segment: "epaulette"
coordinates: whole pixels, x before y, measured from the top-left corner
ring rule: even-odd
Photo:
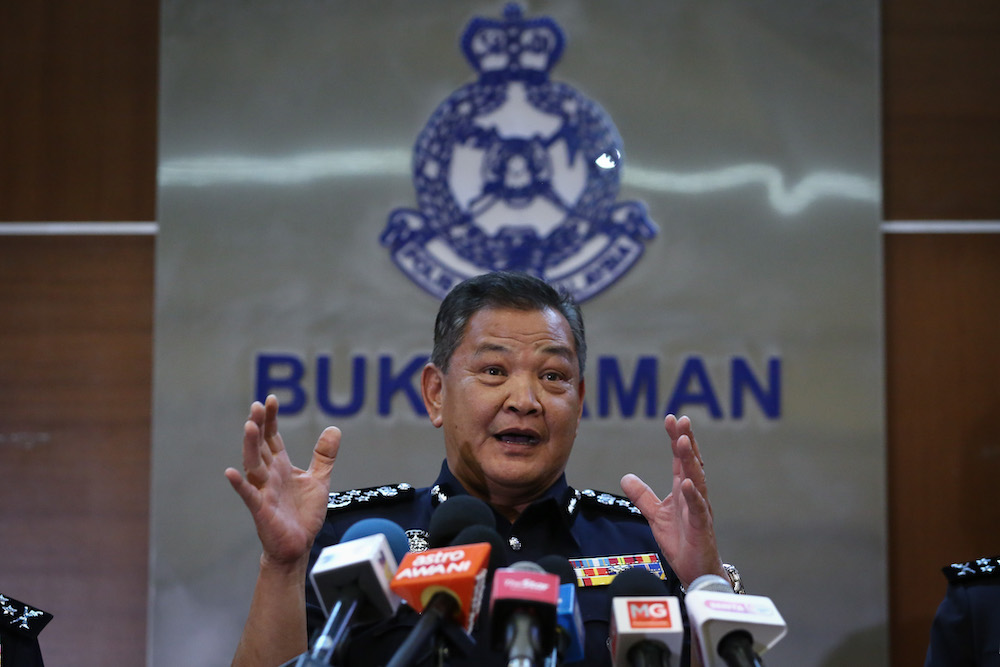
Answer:
[[[0,631],[5,632],[10,631],[30,639],[36,639],[38,635],[53,617],[52,614],[32,607],[15,599],[0,594]]]
[[[954,563],[944,567],[942,571],[948,580],[952,584],[970,581],[980,581],[987,579],[1000,577],[1000,559],[985,557],[961,563]]]
[[[410,484],[402,483],[393,485],[387,485],[329,493],[327,512],[353,508],[383,507],[414,499],[415,489]]]
[[[575,511],[577,503],[589,508],[596,508],[601,510],[633,517],[643,517],[640,511],[627,497],[590,489],[585,489],[574,492],[569,509],[571,514]]]

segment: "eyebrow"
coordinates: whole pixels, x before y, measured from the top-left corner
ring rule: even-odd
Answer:
[[[576,357],[571,347],[563,345],[548,345],[540,349],[543,353],[565,358],[568,362],[573,362]],[[486,353],[493,352],[497,352],[502,353],[510,351],[510,347],[497,343],[482,343],[475,350],[474,356],[478,357]]]

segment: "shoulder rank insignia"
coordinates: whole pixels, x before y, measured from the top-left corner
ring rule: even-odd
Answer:
[[[577,502],[584,505],[601,508],[639,517],[642,516],[640,510],[630,501],[626,497],[605,492],[598,491],[591,489],[584,489],[575,494]],[[571,511],[575,510],[574,506]]]
[[[0,594],[0,631],[10,631],[34,640],[53,617],[52,614],[32,607],[15,599]]]
[[[966,581],[980,580],[994,577],[1000,577],[1000,559],[985,557],[961,563],[954,563],[941,569],[951,584]]]
[[[388,485],[329,493],[328,511],[340,510],[348,508],[377,507],[384,506],[412,499],[415,493],[415,489],[411,485],[404,483]]]
[[[663,568],[656,553],[582,558],[570,558],[570,563],[576,573],[578,586],[585,587],[609,585],[616,575],[631,568],[640,567],[648,570],[662,579],[666,578]]]

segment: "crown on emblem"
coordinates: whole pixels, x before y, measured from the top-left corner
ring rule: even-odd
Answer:
[[[514,2],[504,8],[503,20],[475,17],[469,23],[462,36],[461,48],[467,59],[481,77],[503,73],[504,78],[543,78],[561,57],[565,42],[564,35],[556,23],[548,17],[524,18],[522,8]]]

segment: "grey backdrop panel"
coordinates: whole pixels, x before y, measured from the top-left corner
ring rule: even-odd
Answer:
[[[617,492],[621,474],[637,471],[663,495],[670,490],[670,453],[662,428],[663,409],[686,359],[699,360],[721,398],[721,419],[697,404],[688,408],[705,458],[722,555],[742,568],[750,592],[771,596],[789,623],[789,635],[766,658],[771,666],[886,664],[886,536],[880,295],[878,57],[877,3],[708,0],[527,3],[526,14],[553,16],[568,36],[566,51],[551,75],[596,101],[611,115],[625,143],[622,200],[643,200],[660,230],[632,271],[584,305],[592,360],[588,374],[588,410],[568,471],[571,485]],[[431,482],[443,455],[440,434],[396,397],[388,417],[377,414],[373,364],[384,355],[397,366],[429,350],[436,299],[402,275],[377,240],[392,208],[416,206],[409,165],[414,141],[441,100],[476,78],[458,50],[458,36],[473,15],[500,16],[501,2],[167,1],[163,2],[150,631],[150,665],[228,665],[246,613],[260,553],[251,521],[221,471],[240,464],[241,429],[254,393],[254,360],[261,351],[292,353],[305,361],[312,381],[317,356],[331,357],[335,391],[345,393],[351,357],[369,360],[368,399],[359,414],[337,421],[323,415],[315,404],[280,424],[294,461],[304,466],[318,432],[333,422],[345,432],[332,486],[342,489],[404,480],[421,486]],[[598,358],[613,358],[627,376],[644,357],[655,358],[660,382],[656,415],[597,414]],[[728,391],[730,359],[744,359],[763,378],[769,358],[781,362],[781,415],[772,419],[750,401],[742,418],[733,417]]]

